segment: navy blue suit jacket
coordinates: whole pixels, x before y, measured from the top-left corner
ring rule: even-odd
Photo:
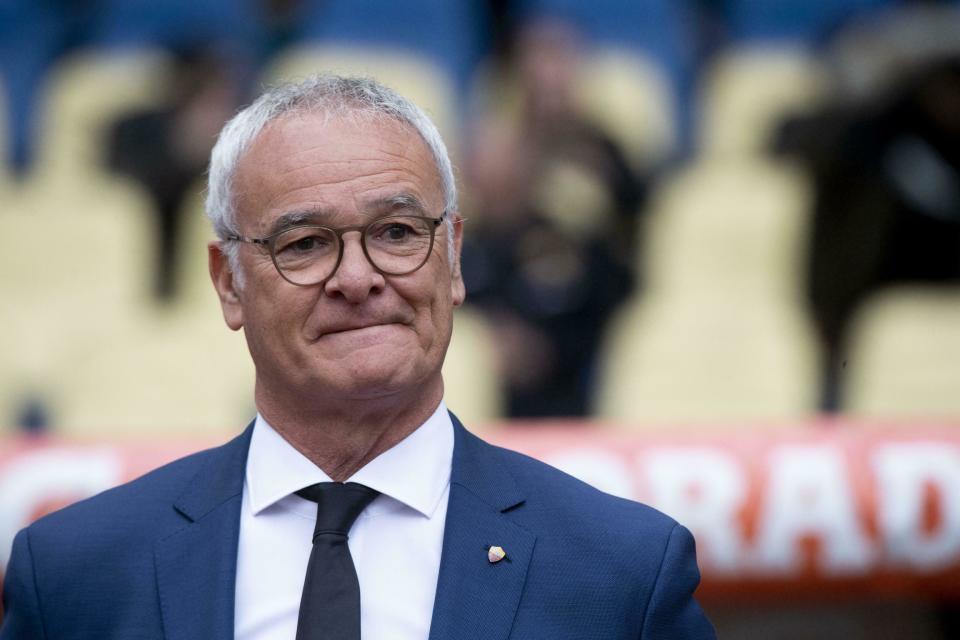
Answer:
[[[531,458],[487,444],[467,432],[455,418],[455,442],[448,510],[430,640],[609,639],[648,639],[713,638],[713,629],[692,595],[699,579],[691,534],[672,520],[647,506],[612,497]],[[16,536],[3,592],[5,614],[0,640],[188,640],[227,640],[233,637],[236,561],[245,465],[252,427],[226,445],[176,461],[141,478],[39,520]],[[491,544],[504,547],[508,558],[492,565],[485,552]]]

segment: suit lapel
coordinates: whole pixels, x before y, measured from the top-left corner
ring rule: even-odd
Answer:
[[[220,448],[210,452],[209,458],[173,506],[184,518],[184,527],[158,541],[155,550],[155,557],[162,618],[166,640],[230,640],[233,636],[236,566],[244,472],[252,428],[252,424],[242,435]]]
[[[455,441],[450,492],[439,575],[430,635],[430,640],[504,640],[508,638],[520,599],[535,541],[533,534],[512,522],[504,512],[522,505],[524,497],[509,473],[496,458],[495,449],[468,433],[456,418],[452,416],[455,432]],[[487,548],[500,545],[508,554],[501,562],[491,563],[487,557]]]

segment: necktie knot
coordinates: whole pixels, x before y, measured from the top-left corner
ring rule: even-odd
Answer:
[[[373,489],[357,483],[343,483],[325,482],[312,485],[296,492],[301,497],[317,503],[317,518],[313,538],[315,543],[318,536],[325,534],[331,534],[346,537],[357,517],[379,493]]]

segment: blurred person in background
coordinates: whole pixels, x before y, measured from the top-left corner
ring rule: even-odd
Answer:
[[[218,132],[240,104],[239,82],[225,60],[212,49],[194,49],[176,53],[173,66],[167,79],[169,100],[162,106],[127,114],[115,123],[108,136],[107,164],[111,170],[130,177],[150,195],[156,217],[156,252],[154,294],[159,301],[169,301],[175,296],[177,285],[175,278],[184,205],[203,173]]]
[[[590,408],[594,359],[610,315],[634,288],[633,256],[637,237],[637,214],[645,191],[614,138],[587,118],[576,98],[580,41],[573,26],[552,19],[532,22],[522,29],[512,47],[512,58],[506,60],[486,91],[493,103],[484,106],[469,136],[464,174],[470,197],[468,215],[475,230],[465,244],[463,264],[471,304],[483,310],[496,330],[501,374],[507,397],[507,413],[513,417],[556,416],[584,416]]]
[[[371,79],[322,76],[270,90],[226,125],[212,153],[207,210],[220,240],[209,244],[209,268],[227,326],[243,331],[256,369],[256,417],[238,439],[173,463],[130,483],[38,520],[16,536],[7,570],[0,640],[136,637],[359,640],[360,636],[393,639],[584,638],[710,639],[715,633],[693,596],[699,578],[692,536],[684,527],[649,507],[610,496],[533,459],[489,445],[469,433],[445,406],[441,369],[452,332],[453,313],[466,297],[459,262],[463,233],[450,159],[434,125],[417,106]]]
[[[847,327],[860,303],[877,290],[897,283],[914,282],[960,284],[960,53],[913,65],[907,73],[902,73],[883,91],[867,100],[827,106],[821,113],[786,124],[778,144],[781,151],[799,157],[812,175],[816,194],[809,259],[808,293],[815,321],[827,350],[822,407],[833,411],[841,404],[842,392],[839,383]]]

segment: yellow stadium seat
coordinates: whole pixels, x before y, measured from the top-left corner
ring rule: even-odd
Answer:
[[[23,391],[48,396],[54,376],[80,357],[109,339],[115,327],[148,302],[151,250],[148,204],[142,193],[119,181],[107,189],[100,189],[98,200],[70,199],[63,192],[19,194],[0,216],[0,288],[4,293],[5,304],[0,306],[0,350],[3,354],[2,367]]]
[[[6,102],[7,98],[2,76],[0,77],[0,207],[11,186],[11,173],[8,160],[9,156],[9,147],[11,140],[8,130],[9,128],[7,107]]]
[[[935,418],[960,419],[960,288],[912,287],[904,286],[879,293],[865,303],[852,323],[844,373],[844,393],[843,412],[857,416],[892,418]]]
[[[482,314],[468,307],[461,307],[455,311],[453,335],[443,367],[443,374],[445,386],[445,400],[449,408],[476,432],[504,417],[504,399],[500,381],[496,371],[494,340],[491,330]]]
[[[640,297],[622,310],[610,328],[602,362],[597,409],[598,415],[628,425],[661,421],[682,422],[779,421],[805,416],[815,409],[817,352],[811,327],[803,311],[800,293],[800,268],[809,197],[808,187],[798,174],[788,168],[757,161],[697,164],[671,179],[656,196],[650,216],[643,259],[646,286]]]
[[[656,65],[641,54],[636,52],[611,47],[598,49],[586,56],[582,63],[578,87],[578,97],[586,113],[624,147],[625,152],[639,170],[648,168],[667,158],[676,146],[673,98],[669,82]]]
[[[178,291],[174,304],[182,309],[184,313],[219,314],[219,303],[209,275],[207,245],[215,236],[211,224],[204,213],[205,182],[201,180],[195,184],[191,194],[186,199],[180,215],[182,215],[175,277],[178,284]]]
[[[645,274],[648,293],[682,295],[725,287],[732,293],[747,291],[793,302],[800,296],[812,199],[811,187],[804,174],[789,164],[758,158],[739,158],[720,162],[708,160],[696,163],[675,173],[667,179],[653,196],[646,224],[646,243],[639,254],[637,267]]]
[[[41,183],[44,190],[58,189],[71,190],[84,185],[91,177],[105,172],[105,138],[109,126],[120,116],[128,111],[162,103],[167,85],[162,79],[170,64],[168,55],[152,50],[130,50],[120,51],[112,50],[89,50],[73,54],[60,61],[51,72],[44,110],[40,122],[35,180]]]
[[[254,373],[242,335],[229,330],[218,316],[194,316],[153,313],[142,316],[60,372],[53,410],[58,433],[76,437],[135,438],[149,436],[225,435],[238,431],[254,416],[253,393]]]
[[[699,152],[704,155],[725,157],[762,152],[783,118],[793,113],[807,111],[819,104],[827,89],[826,70],[810,54],[799,50],[773,47],[736,49],[717,56],[707,74],[699,96],[700,112],[698,138]]]
[[[322,71],[359,75],[370,75],[399,92],[424,109],[434,122],[453,153],[457,138],[458,122],[456,115],[455,92],[450,80],[436,64],[427,59],[407,51],[375,48],[316,44],[297,46],[279,54],[267,72],[266,79],[271,84],[300,80]]]

